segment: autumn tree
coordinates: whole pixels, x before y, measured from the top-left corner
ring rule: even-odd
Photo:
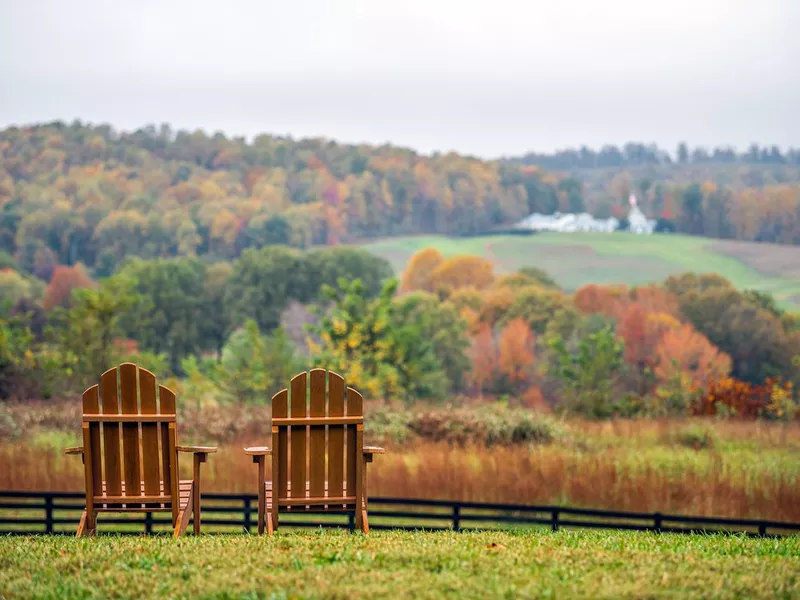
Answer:
[[[535,337],[526,321],[519,318],[510,320],[500,333],[497,345],[498,349],[498,365],[500,373],[504,376],[511,389],[520,392],[531,380],[535,358]]]
[[[437,358],[433,340],[423,335],[418,322],[396,317],[394,299],[398,284],[393,278],[387,281],[380,295],[373,299],[368,297],[360,280],[356,279],[350,282],[341,277],[336,288],[324,284],[322,292],[325,303],[318,307],[319,323],[307,326],[311,336],[308,341],[313,358],[320,365],[338,372],[348,381],[373,398],[388,399],[438,398],[447,393],[447,378]]]
[[[42,306],[45,311],[51,311],[55,306],[67,307],[71,304],[73,291],[77,289],[93,287],[94,283],[81,264],[70,267],[66,266],[59,266],[55,268],[50,282],[45,291]]]
[[[499,360],[493,332],[490,326],[483,324],[477,335],[473,338],[469,352],[472,367],[467,379],[480,397],[489,388],[497,378],[499,365]]]
[[[602,286],[594,284],[587,284],[578,289],[573,296],[573,302],[576,308],[585,314],[598,313],[608,316],[617,316],[627,301],[627,288],[624,286]]]
[[[428,247],[416,252],[410,259],[402,276],[400,287],[400,292],[420,291],[433,292],[434,288],[432,276],[435,270],[446,260],[439,250],[434,247]]]
[[[718,276],[686,274],[681,276],[669,278],[664,285],[677,294],[684,317],[700,333],[732,359],[732,375],[749,383],[760,383],[768,377],[782,375],[790,379],[798,377],[798,372],[791,360],[800,353],[800,338],[792,328],[791,321],[776,315],[771,307],[765,308],[756,297],[739,292],[726,280]]]
[[[493,266],[490,261],[482,257],[476,256],[462,255],[448,258],[434,269],[431,274],[432,287],[436,290],[448,294],[455,290],[463,288],[485,289],[491,285],[494,279]]]
[[[655,375],[662,381],[666,381],[676,372],[688,375],[692,385],[695,389],[705,389],[714,381],[727,376],[731,369],[731,359],[727,354],[723,353],[690,325],[686,325],[666,331],[656,350],[656,360]]]

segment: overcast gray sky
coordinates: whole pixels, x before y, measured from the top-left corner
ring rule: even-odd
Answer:
[[[75,118],[133,129],[148,123],[169,122],[175,127],[248,135],[262,132],[406,145],[425,152],[455,150],[485,157],[627,141],[655,142],[672,150],[680,139],[703,145],[731,144],[743,149],[750,142],[800,146],[800,0],[273,0],[0,0],[0,125]]]

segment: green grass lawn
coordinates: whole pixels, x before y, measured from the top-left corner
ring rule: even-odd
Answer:
[[[496,598],[571,597],[594,598],[704,597],[719,598],[800,598],[800,536],[777,539],[759,539],[730,536],[689,536],[642,533],[575,531],[546,532],[420,533],[374,531],[368,536],[337,531],[282,531],[271,537],[235,535],[188,537],[175,541],[166,536],[140,537],[101,536],[94,539],[31,537],[0,538],[0,597],[75,598],[175,597],[198,598]]]
[[[763,244],[751,244],[724,242],[707,238],[677,235],[659,235],[645,236],[623,233],[606,234],[596,233],[575,233],[571,234],[543,233],[530,236],[493,236],[469,238],[454,238],[443,236],[421,236],[390,238],[363,245],[366,249],[389,260],[397,272],[402,271],[411,255],[422,247],[435,246],[446,255],[463,254],[482,255],[495,261],[499,271],[512,271],[524,266],[537,266],[545,269],[566,289],[573,290],[587,283],[607,284],[613,283],[642,284],[662,280],[671,274],[689,271],[718,273],[730,279],[737,287],[755,289],[771,293],[786,308],[800,308],[800,280],[797,276],[797,266],[800,262],[800,249]],[[743,245],[755,249],[745,254],[728,251],[729,247],[741,249]],[[764,264],[770,264],[770,272],[755,267]],[[746,262],[739,255],[747,256]]]

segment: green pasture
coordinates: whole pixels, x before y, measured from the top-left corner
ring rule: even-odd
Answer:
[[[649,236],[618,232],[610,234],[600,233],[545,233],[527,236],[511,235],[457,238],[436,235],[390,238],[363,245],[366,249],[389,260],[398,273],[402,271],[408,260],[416,251],[429,246],[437,247],[446,255],[464,254],[481,255],[495,261],[499,272],[512,271],[524,266],[535,266],[545,269],[564,289],[573,290],[587,283],[605,284],[620,283],[634,285],[660,281],[670,275],[686,271],[718,273],[729,279],[739,288],[755,289],[772,294],[786,308],[800,308],[800,280],[797,276],[797,267],[800,263],[800,249],[763,244],[753,244],[754,252],[748,252],[748,262],[727,253],[728,243],[701,237],[662,234]],[[771,265],[769,272],[763,268],[764,262]]]

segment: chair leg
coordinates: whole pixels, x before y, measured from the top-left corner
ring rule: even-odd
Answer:
[[[263,479],[263,460],[259,465],[258,501],[258,534],[261,535],[265,532],[265,519],[271,520],[271,515],[266,510],[266,483]]]
[[[279,522],[279,511],[278,507],[277,502],[273,503],[273,499],[271,493],[267,503],[267,511],[268,517],[270,521],[267,526],[268,528],[268,533],[271,534],[278,530]]]
[[[365,534],[369,533],[369,527],[367,514],[366,507],[361,512],[361,531]]]
[[[87,512],[88,511],[84,510],[81,516],[78,528],[76,533],[76,537],[82,537],[84,534],[86,524],[87,516]]]
[[[205,455],[195,454],[193,462],[193,481],[192,486],[193,508],[193,532],[196,537],[200,534],[201,521],[200,512],[200,464],[205,461]]]
[[[90,515],[89,511],[84,510],[81,516],[77,532],[76,533],[76,537],[91,537],[96,535],[96,526],[97,512],[93,511]]]
[[[190,491],[190,493],[187,505],[181,512],[180,510],[174,532],[174,538],[177,538],[184,533],[188,525],[193,509],[193,495]]]
[[[193,486],[192,512],[193,518],[193,532],[196,537],[200,534],[201,521],[200,512],[200,497],[199,486],[196,482]]]

